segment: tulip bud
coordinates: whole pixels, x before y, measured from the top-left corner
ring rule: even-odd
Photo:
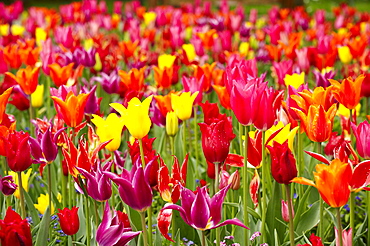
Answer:
[[[342,47],[338,47],[338,51],[339,57],[341,61],[343,64],[347,64],[351,62],[352,58],[353,58],[349,48],[348,46],[340,46]]]
[[[285,222],[289,222],[290,221],[289,214],[289,210],[287,202],[286,202],[283,200],[281,200],[281,207],[282,217]]]
[[[237,190],[239,189],[241,185],[240,184],[240,175],[237,169],[235,172],[231,174],[228,180],[228,184],[231,184],[231,187],[229,187],[233,190]]]
[[[0,175],[0,191],[5,195],[12,195],[15,191],[17,189],[17,185],[14,182],[13,177],[9,175],[10,176],[1,177]]]
[[[98,52],[96,53],[95,54],[95,64],[93,68],[95,69],[93,70],[100,71],[101,71],[102,67],[102,62]]]
[[[219,189],[221,189],[227,186],[229,183],[230,174],[226,171],[225,170],[221,170],[220,180]]]
[[[166,132],[168,136],[175,136],[177,133],[179,129],[178,124],[178,119],[175,112],[171,111],[173,112],[168,112],[166,116]]]
[[[41,107],[43,104],[44,89],[44,85],[37,85],[37,87],[35,91],[31,94],[31,101],[32,107],[37,108]]]
[[[63,232],[68,235],[73,235],[77,233],[79,229],[79,224],[78,207],[72,207],[72,209],[64,208],[63,210],[59,209],[59,213],[57,213],[58,216],[60,221],[60,225]]]

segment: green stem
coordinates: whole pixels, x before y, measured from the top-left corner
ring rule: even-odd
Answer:
[[[18,176],[19,188],[20,196],[21,212],[22,218],[25,219],[26,217],[26,213],[24,199],[24,192],[22,182],[21,172],[17,172]]]
[[[174,136],[169,136],[170,140],[170,143],[171,155],[175,156],[173,155],[175,155],[174,140]]]
[[[48,186],[49,200],[49,204],[50,214],[52,214],[52,189],[51,185],[52,186],[51,169],[51,163],[49,163],[47,164],[48,168]],[[49,227],[49,238],[51,238],[52,234],[52,227]]]
[[[183,137],[182,135],[183,139],[183,155],[185,159],[187,149],[186,146],[186,125],[184,120],[183,122],[183,127],[182,125],[183,130],[182,128],[183,132]]]
[[[215,182],[214,193],[216,194],[218,192],[219,188],[219,180],[220,172],[219,174],[220,168],[219,170],[220,164],[221,163],[214,163],[215,167]],[[215,233],[216,231],[216,245],[220,245],[220,233],[219,228],[216,228]]]
[[[370,217],[369,219],[370,213],[370,194],[369,192],[365,193],[367,194],[367,218],[368,228],[370,228]],[[370,242],[370,230],[368,230],[367,235],[367,242]]]
[[[98,208],[97,201],[95,200],[94,201],[95,218],[95,223],[97,227],[99,223],[99,219]]]
[[[353,192],[351,192],[350,197],[350,228],[352,228],[352,239],[353,241],[353,237],[355,234],[355,193]]]
[[[67,179],[69,180],[67,180],[69,188],[68,191],[69,195],[68,193],[68,203],[71,208],[73,206],[72,199],[73,201],[72,196],[73,188],[74,188],[72,184],[72,178],[70,174],[68,174],[68,178]]]
[[[295,245],[294,234],[294,230],[293,213],[293,207],[292,203],[291,196],[290,186],[287,184],[285,184],[286,196],[286,198],[288,202],[289,221],[289,227],[290,241],[290,245],[293,246]]]
[[[148,233],[146,228],[145,217],[145,211],[143,212],[139,212],[141,217],[142,231],[143,232],[144,246],[148,246]]]
[[[261,209],[262,215],[261,234],[261,240],[265,243],[267,238],[266,235],[266,227],[265,229],[266,224],[267,206],[267,192],[266,188],[267,184],[267,178],[268,172],[267,174],[268,169],[267,165],[265,162],[265,131],[263,131],[262,134],[262,161],[261,165],[262,171],[262,179],[261,183],[262,187],[262,211]]]
[[[50,106],[51,98],[50,92],[51,84],[51,78],[48,76],[46,76],[46,91],[47,91],[46,95],[47,99],[46,98],[46,103],[45,107],[46,105],[47,114],[47,118],[50,120],[52,116],[51,109],[51,104]]]
[[[249,187],[248,170],[247,166],[248,162],[248,143],[249,131],[248,126],[245,126],[245,139],[244,143],[245,147],[244,156],[243,178],[243,189],[244,193],[243,200],[244,223],[247,227],[249,224],[248,203],[248,199]],[[249,243],[249,230],[244,230],[245,244],[246,245],[250,244]],[[242,139],[240,139],[241,144],[242,143]]]
[[[149,246],[152,246],[153,245],[152,232],[152,214],[153,214],[152,210],[152,206],[151,205],[148,209],[148,234]]]
[[[194,125],[193,123],[194,133],[195,150],[196,162],[196,177],[199,178],[199,164],[198,147],[198,132],[197,115],[197,106],[195,106],[194,109],[194,120],[193,118]]]
[[[240,122],[239,124],[239,139],[240,143],[239,148],[240,153],[239,151],[240,155],[244,154],[243,153],[243,142],[242,138],[243,134],[243,126]],[[246,137],[247,139],[247,136]]]
[[[33,136],[34,136],[34,127],[32,121],[32,120],[34,117],[33,113],[32,100],[30,95],[29,98],[29,104],[30,102],[29,111],[29,115],[30,119],[29,124],[30,135]]]
[[[87,246],[90,246],[91,232],[90,216],[89,207],[89,197],[87,196],[85,196],[85,211],[87,227],[86,226],[87,240]]]
[[[339,246],[343,246],[343,234],[342,229],[341,222],[340,207],[338,207],[336,208],[337,218],[337,223],[338,229],[337,227],[338,232],[339,242]]]
[[[202,245],[202,246],[206,246],[206,242],[205,231],[202,231],[201,233],[202,235],[202,239],[201,237],[202,243],[201,241]]]
[[[298,141],[298,150],[297,154],[298,164],[298,176],[303,177],[304,177],[304,166],[305,168],[303,157],[303,144],[302,139],[303,141],[303,136],[300,132],[301,123],[302,122],[298,121],[299,126],[298,131],[298,137],[297,135]],[[303,185],[300,185],[298,189],[299,195],[300,200],[301,198],[302,197],[304,192],[303,189]]]
[[[66,188],[67,184],[67,178],[68,180],[67,176],[64,176],[62,172],[61,176],[62,174],[61,182],[62,180],[62,202],[63,208],[67,207],[67,186]]]
[[[143,148],[143,144],[142,139],[138,139],[140,151],[141,161],[142,163],[142,167],[145,168],[146,163],[145,162],[144,152]]]
[[[319,235],[318,235],[322,240],[323,242],[324,240],[324,204],[323,200],[320,195],[319,204],[320,202],[320,221],[318,227],[318,231]]]

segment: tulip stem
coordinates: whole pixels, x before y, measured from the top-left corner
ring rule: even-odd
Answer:
[[[243,126],[240,122],[239,125],[239,135],[240,147],[239,145],[240,151],[240,155],[244,154],[243,153],[243,142],[242,138],[243,134]]]
[[[48,165],[48,185],[49,201],[49,206],[50,214],[52,214],[52,189],[51,185],[52,187],[51,171],[51,163],[46,164]],[[49,238],[51,238],[52,234],[52,229],[53,228],[49,227]]]
[[[22,218],[25,219],[26,217],[26,213],[24,199],[24,192],[22,182],[21,172],[17,172],[18,176],[19,188],[20,196],[21,212]]]
[[[33,112],[32,102],[31,95],[29,97],[29,105],[30,103],[29,110],[29,115],[30,119],[29,124],[30,136],[32,136],[33,138],[34,134],[34,129],[32,121],[33,117],[34,117]]]
[[[265,131],[263,131],[262,134],[262,159],[261,163],[262,173],[262,183],[261,181],[262,187],[262,210],[261,208],[262,216],[261,233],[261,237],[262,243],[265,242],[267,238],[266,233],[265,225],[266,225],[267,205],[267,192],[266,188],[267,184],[267,178],[268,172],[267,165],[265,162]]]
[[[338,207],[336,208],[337,218],[337,223],[338,229],[337,227],[338,232],[339,242],[339,246],[343,246],[343,233],[341,224],[341,220],[340,207]],[[353,232],[353,227],[352,230]]]
[[[220,163],[218,162],[216,162],[214,163],[215,167],[215,182],[214,193],[216,194],[218,192],[219,188],[219,180],[220,172],[219,174],[220,170]],[[216,228],[216,245],[220,245],[220,233],[219,228]]]
[[[141,160],[142,164],[142,167],[145,168],[145,159],[144,155],[143,144],[142,139],[138,139],[140,151]]]
[[[352,237],[351,237],[353,241],[353,237],[355,233],[355,193],[353,192],[351,192],[350,197],[350,228],[352,228]]]
[[[320,205],[320,221],[318,226],[318,230],[319,236],[322,240],[323,242],[324,240],[324,205],[323,200],[320,195],[319,201]]]
[[[196,165],[196,177],[199,178],[199,164],[198,147],[198,133],[197,116],[197,106],[195,106],[194,109],[194,118],[193,120],[194,124],[193,123],[194,131],[194,137],[195,147]]]
[[[148,211],[148,234],[149,246],[152,246],[153,243],[151,242],[153,242],[152,237],[152,212],[153,214],[152,210],[152,206],[149,206]]]
[[[370,214],[370,194],[369,192],[365,193],[367,194],[367,218],[368,228],[370,228],[370,216],[369,218]],[[367,241],[370,242],[370,230],[368,230],[367,235]]]
[[[303,157],[303,146],[302,139],[303,141],[303,136],[300,131],[301,126],[301,122],[299,120],[298,122],[299,126],[298,130],[298,134],[297,138],[298,142],[298,150],[297,154],[298,160],[298,169],[299,175],[297,176],[304,177],[304,166],[305,168]],[[303,187],[301,184],[298,189],[299,193],[299,199],[301,199],[303,195],[304,191],[303,192]]]
[[[247,163],[248,165],[248,143],[249,127],[245,125],[245,139],[244,143],[245,147],[244,156],[243,178],[243,194],[244,192],[243,201],[243,205],[244,223],[247,227],[249,223],[248,205],[247,203],[248,201],[248,196],[245,194],[248,194],[249,190],[248,170]],[[244,230],[245,244],[246,245],[250,244],[249,243],[249,230]],[[242,140],[240,137],[240,141],[242,144]]]
[[[46,76],[46,89],[47,93],[46,98],[47,96],[46,102],[47,118],[50,120],[52,116],[51,113],[51,107],[50,102],[51,96],[50,94],[51,80],[50,76]]]
[[[182,125],[183,129],[182,128],[183,132],[183,137],[182,135],[183,139],[183,155],[185,159],[187,149],[186,146],[186,125],[184,120],[183,122],[183,127]]]
[[[175,156],[173,155],[175,155],[174,142],[174,136],[169,136],[170,140],[170,143],[171,155]]]
[[[143,234],[144,246],[148,246],[148,235],[147,235],[148,233],[146,228],[145,217],[145,210],[144,212],[140,212],[141,220]]]
[[[285,184],[286,196],[286,198],[288,202],[289,221],[289,227],[290,241],[290,245],[293,246],[295,245],[294,229],[293,214],[293,207],[291,197],[291,193],[290,186],[287,184]]]
[[[202,242],[202,246],[206,246],[206,240],[205,233],[204,229],[201,233],[202,235],[202,239],[201,237]]]
[[[87,238],[86,236],[87,242],[86,246],[90,246],[91,232],[90,216],[89,209],[89,198],[86,194],[85,199],[85,210],[87,211],[85,211],[87,227],[86,228]]]

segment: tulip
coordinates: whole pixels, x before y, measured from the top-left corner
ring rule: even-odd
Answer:
[[[117,184],[120,196],[124,203],[125,203],[133,209],[139,212],[143,212],[147,210],[151,205],[153,196],[151,186],[150,188],[149,178],[151,167],[156,160],[156,158],[154,158],[144,168],[136,162],[133,166],[131,171],[128,171],[124,168],[121,176],[108,172],[104,172],[113,182]]]
[[[184,44],[183,43],[182,48],[184,51],[189,62],[191,62],[195,60],[196,56],[195,48],[193,44]]]
[[[99,82],[106,93],[111,94],[115,93],[118,94],[119,92],[119,88],[120,78],[119,78],[117,70],[113,70],[110,74],[104,73],[102,72],[100,73],[101,77],[95,77],[95,80]]]
[[[14,74],[8,72],[4,73],[6,74],[16,81],[20,86],[22,90],[25,94],[30,95],[35,92],[38,82],[38,78],[40,67],[37,67],[33,68],[29,66],[28,66],[24,69],[19,69],[16,74],[17,75],[12,75]]]
[[[12,171],[19,172],[25,171],[29,167],[32,165],[31,152],[29,141],[29,134],[22,131],[19,132],[15,131],[8,134],[7,138],[2,137],[4,142],[5,152],[7,158],[7,162],[9,167]]]
[[[84,115],[84,109],[87,102],[87,100],[90,94],[88,94],[82,93],[77,96],[76,97],[72,91],[69,91],[65,99],[63,100],[55,96],[51,97],[56,105],[60,106],[59,107],[58,111],[67,125],[70,127],[75,127],[81,123],[83,119]]]
[[[333,86],[333,92],[335,99],[336,99],[342,104],[349,109],[354,109],[358,104],[360,100],[362,83],[365,77],[364,75],[359,75],[353,82],[352,77],[348,77],[348,78],[343,80],[341,84],[339,82],[335,80],[329,79],[330,82]]]
[[[124,58],[127,62],[128,58],[129,58],[133,56],[139,44],[139,42],[138,40],[133,42],[130,40],[128,41],[123,41],[119,43],[119,45],[123,53],[124,57]]]
[[[281,200],[281,207],[282,217],[285,222],[289,222],[290,221],[288,209],[288,203],[283,200]],[[294,218],[294,210],[293,213],[292,218]]]
[[[230,185],[222,189],[218,192],[210,199],[209,195],[207,191],[207,187],[197,188],[197,193],[195,194],[190,190],[182,186],[181,193],[181,206],[174,204],[166,204],[162,210],[166,209],[170,209],[179,211],[181,216],[185,222],[189,225],[194,228],[202,231],[217,228],[226,225],[231,224],[239,226],[248,229],[242,222],[235,218],[233,219],[229,219],[225,221],[220,223],[221,220],[222,206],[225,196],[230,186]]]
[[[333,121],[337,110],[335,104],[330,107],[328,111],[324,110],[323,106],[319,105],[310,105],[307,115],[300,110],[294,109],[297,114],[301,120],[301,124],[307,135],[310,140],[316,142],[323,142],[327,141],[330,137],[332,132],[333,125]]]
[[[34,203],[34,207],[39,211],[39,213],[44,215],[49,205],[49,194],[42,194],[38,197],[37,202],[39,203],[35,204]],[[52,207],[50,209],[50,213],[53,214],[54,212],[54,206],[52,203]]]
[[[22,219],[20,215],[14,211],[13,211],[11,207],[8,207],[4,220],[0,220],[0,239],[1,245],[17,245],[32,246],[32,238],[30,226],[26,219]]]
[[[316,85],[319,87],[326,87],[330,86],[329,78],[330,79],[334,79],[336,72],[333,68],[324,68],[320,73],[320,71],[316,69],[312,71],[315,77],[316,81]]]
[[[272,64],[274,69],[274,72],[277,78],[278,83],[281,85],[285,84],[284,79],[286,76],[287,75],[291,75],[293,72],[293,64],[292,60],[286,60],[288,61],[275,62],[275,60]]]
[[[178,125],[179,125],[177,116],[176,116],[175,112],[171,111],[173,112],[168,112],[166,116],[166,132],[168,136],[172,136],[172,137],[176,135],[179,129]]]
[[[106,173],[103,172],[105,171],[109,171],[111,167],[112,163],[108,163],[104,167],[102,171],[100,164],[96,165],[96,170],[90,170],[90,172],[89,172],[82,168],[76,167],[76,168],[86,179],[86,188],[88,195],[92,197],[94,200],[102,202],[107,200],[111,197],[112,191],[111,182],[108,177]]]
[[[268,140],[272,134],[279,130],[281,131],[273,137],[267,144],[269,146],[273,146],[272,142],[275,141],[280,144],[282,144],[287,141],[288,141],[288,145],[291,151],[293,151],[293,144],[294,138],[299,127],[296,127],[292,129],[290,129],[291,124],[290,123],[284,126],[284,124],[280,121],[275,125],[266,131],[265,136],[266,140]]]
[[[271,156],[271,172],[273,177],[278,183],[285,184],[289,184],[293,178],[297,177],[297,172],[296,161],[291,151],[288,146],[288,141],[286,141],[282,144],[278,143],[279,142],[274,141],[272,146],[265,146],[269,149]]]
[[[241,185],[240,180],[240,175],[238,170],[237,170],[233,173],[232,173],[228,179],[227,184],[232,186],[229,187],[233,190],[237,190],[240,189]]]
[[[73,235],[77,233],[79,229],[80,224],[79,220],[78,211],[79,207],[74,207],[71,208],[73,209],[64,208],[63,210],[59,209],[58,208],[59,213],[57,213],[57,214],[59,218],[61,228],[63,232],[67,235]]]
[[[149,133],[150,129],[152,123],[149,117],[149,107],[152,100],[152,95],[142,102],[136,97],[130,100],[126,109],[122,104],[116,103],[112,103],[109,105],[120,113],[124,123],[127,128],[132,136],[137,139],[141,139]]]
[[[166,67],[166,65],[163,69],[157,68],[159,67],[154,67],[154,76],[156,84],[156,86],[160,89],[166,89],[170,87],[171,86],[174,73],[174,68],[172,67]]]
[[[316,165],[316,172],[314,172],[314,177],[315,183],[312,181],[302,177],[293,178],[292,182],[301,184],[305,185],[309,185],[317,188],[323,200],[330,206],[335,208],[345,205],[348,201],[351,192],[350,187],[350,182],[352,177],[352,173],[351,166],[347,163],[342,162],[338,159],[334,159],[329,165],[321,164]]]
[[[158,68],[162,70],[164,70],[166,68],[172,68],[176,59],[176,56],[165,54],[163,54],[158,57]]]
[[[1,178],[1,174],[0,177],[0,191],[5,195],[11,195],[15,192],[17,188],[17,184],[15,184],[15,183],[12,176],[10,175],[2,177]]]
[[[126,245],[130,241],[141,233],[141,231],[133,232],[127,223],[127,215],[119,211],[111,210],[107,201],[104,211],[103,218],[101,223],[98,227],[96,233],[96,240],[100,246],[117,246]],[[111,215],[113,211],[113,216]]]
[[[352,232],[352,228],[347,229],[349,230],[342,230],[342,235],[339,236],[342,236],[342,246],[352,246],[352,237],[353,233]],[[336,246],[340,246],[339,240],[338,229],[335,227],[334,226],[335,230]]]
[[[32,169],[30,169],[26,172],[21,172],[22,186],[25,192],[28,192],[29,188],[29,184],[28,186],[30,176],[31,176]],[[20,192],[19,185],[18,176],[16,172],[9,171],[8,173],[14,180],[15,184],[17,187],[17,188],[14,193],[14,196],[18,198],[19,200],[20,196]]]
[[[73,71],[74,63],[72,62],[65,66],[61,66],[57,63],[50,64],[48,67],[49,67],[50,71],[50,75],[51,79],[54,83],[56,87],[60,87],[62,85],[66,85],[69,79],[71,79],[73,76]]]
[[[197,96],[199,92],[196,92],[192,94],[189,92],[184,92],[179,96],[175,94],[171,94],[171,99],[172,107],[177,116],[180,120],[184,121],[190,118],[192,113],[192,108],[194,101]]]
[[[41,107],[43,104],[44,98],[43,100],[44,94],[44,85],[37,85],[37,87],[35,91],[31,95],[31,103],[32,107],[37,108]]]
[[[288,87],[289,85],[297,89],[302,85],[304,84],[305,77],[305,73],[303,72],[299,74],[295,73],[291,74],[293,75],[286,74],[284,80],[286,86]]]
[[[343,64],[349,64],[351,62],[353,57],[352,56],[350,50],[348,46],[340,46],[342,47],[338,47],[338,53],[340,60]]]
[[[90,120],[95,124],[96,128],[97,127],[96,133],[99,137],[101,143],[102,142],[111,141],[104,147],[108,150],[112,152],[116,150],[120,147],[122,130],[124,126],[124,122],[122,118],[119,118],[116,114],[112,113],[107,116],[106,120],[105,120],[99,116],[94,114],[93,115],[93,119]]]
[[[198,94],[194,102],[196,104],[202,102],[203,95],[202,90],[204,82],[204,76],[201,77],[199,81],[196,77],[191,77],[183,76],[182,79],[182,83],[184,88],[184,92],[189,92],[193,93],[198,92]]]
[[[351,126],[354,134],[356,138],[356,148],[358,152],[359,155],[363,158],[368,159],[370,156],[370,150],[369,146],[370,140],[370,125],[368,121],[364,121],[357,126],[356,125],[352,123]]]
[[[14,87],[11,87],[9,88],[0,95],[0,123],[2,123],[4,114],[5,112],[6,106],[8,102],[8,100],[12,92],[13,88]]]
[[[203,77],[202,91],[205,92],[209,92],[210,88],[211,88],[212,74],[216,65],[215,61],[214,63],[210,64],[207,63],[202,66],[194,66],[194,76],[199,80],[197,81],[201,81],[202,77]]]
[[[261,167],[262,157],[262,132],[260,131],[256,131],[258,132],[249,132],[248,137],[248,164],[252,165],[252,167],[259,168]]]
[[[118,74],[121,79],[121,82],[127,91],[129,88],[130,90],[141,91],[143,90],[145,86],[144,81],[145,75],[145,71],[146,67],[144,67],[139,69],[135,68],[132,68],[128,73],[122,70],[118,70]]]

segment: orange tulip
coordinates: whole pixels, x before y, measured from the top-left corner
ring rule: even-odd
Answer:
[[[10,66],[11,68],[18,69],[22,64],[21,58],[19,52],[19,46],[16,44],[12,45],[9,45],[5,47],[3,51],[5,60]]]
[[[23,63],[29,66],[34,66],[38,60],[39,58],[40,48],[38,47],[30,47],[23,49],[19,49],[19,54]]]
[[[146,67],[144,67],[140,69],[132,68],[128,73],[122,70],[119,70],[118,73],[121,79],[121,82],[127,90],[128,87],[131,90],[138,91],[142,91],[144,87],[144,74]]]
[[[69,79],[72,77],[73,73],[73,69],[74,63],[71,63],[63,67],[61,67],[58,63],[54,63],[49,65],[50,71],[50,76],[52,80],[57,87],[59,87],[62,85],[66,85]]]
[[[330,137],[332,132],[333,125],[333,121],[337,111],[336,104],[333,104],[326,112],[322,105],[313,104],[309,106],[308,112],[307,114],[298,109],[292,108],[297,114],[301,121],[302,126],[308,137],[311,141],[318,142],[323,142],[327,141]]]
[[[164,96],[160,95],[158,95],[154,96],[155,99],[157,103],[159,109],[163,116],[166,117],[167,113],[173,111],[171,103],[171,94],[174,92],[171,92]]]
[[[280,61],[282,53],[282,48],[279,46],[270,45],[266,45],[265,47],[269,54],[270,58],[271,59],[275,61]]]
[[[84,114],[84,110],[89,94],[82,93],[77,96],[76,97],[72,91],[70,91],[67,95],[65,100],[64,101],[61,99],[57,97],[53,96],[51,97],[53,100],[55,104],[59,106],[59,110],[58,110],[65,122],[69,127],[75,127],[81,123],[83,119]]]
[[[174,70],[173,67],[167,68],[169,67],[163,67],[165,68],[161,69],[158,67],[154,67],[154,76],[157,87],[157,88],[161,89],[165,89],[170,87],[172,83],[173,71]]]
[[[301,184],[305,185],[309,185],[317,188],[322,198],[329,206],[334,207],[340,207],[346,204],[349,198],[351,190],[350,189],[350,183],[352,176],[352,170],[350,164],[343,162],[338,159],[334,159],[329,165],[321,164],[316,165],[316,172],[314,172],[314,177],[315,183],[312,181],[302,177],[293,178],[292,182]]]
[[[214,41],[214,35],[218,32],[214,29],[212,29],[204,33],[197,33],[197,35],[202,41],[202,43],[206,49],[209,49],[213,47]]]
[[[132,42],[131,40],[127,41],[123,41],[119,43],[119,45],[123,53],[124,57],[126,60],[134,55],[134,53],[138,47],[139,41]]]
[[[25,94],[30,95],[36,90],[38,83],[38,78],[40,67],[37,67],[33,68],[29,66],[28,66],[24,69],[19,69],[15,75],[9,72],[5,73],[10,76],[12,78],[18,83]]]
[[[313,92],[310,91],[305,89],[301,92],[298,92],[299,96],[297,95],[291,95],[291,97],[297,104],[301,111],[302,111],[307,114],[309,107],[314,104],[323,106],[324,109],[327,110],[335,103],[334,97],[332,93],[332,86],[326,88],[320,87],[316,87]]]
[[[333,86],[333,93],[335,98],[348,109],[353,109],[358,105],[360,100],[362,83],[365,77],[364,75],[359,75],[354,82],[350,76],[346,79],[344,79],[341,84],[339,82],[335,80],[329,79],[330,82]]]
[[[0,123],[2,123],[2,122],[6,107],[6,105],[11,94],[13,87],[11,87],[9,88],[0,95]]]
[[[210,88],[211,84],[213,71],[216,65],[215,61],[214,63],[210,64],[207,63],[202,66],[194,66],[194,76],[200,81],[201,78],[204,74],[203,88],[201,89],[205,92],[208,92]]]
[[[212,85],[213,88],[217,94],[219,98],[220,102],[223,107],[227,109],[231,109],[230,100],[230,96],[226,88],[226,86],[214,85]]]
[[[367,37],[365,36],[360,36],[360,37],[352,39],[352,40],[348,42],[347,46],[348,46],[352,55],[354,59],[360,58],[364,53],[367,46]]]

